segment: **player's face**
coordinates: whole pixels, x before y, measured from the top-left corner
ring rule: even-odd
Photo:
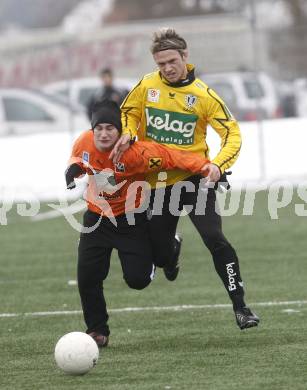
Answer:
[[[111,75],[109,74],[104,74],[101,78],[102,84],[106,87],[108,87],[112,85],[113,84],[113,80]]]
[[[115,126],[111,124],[105,123],[99,123],[94,129],[94,142],[96,147],[99,151],[103,152],[111,150],[118,139],[119,137],[119,132]]]
[[[182,57],[180,53],[176,50],[167,50],[158,52],[153,55],[155,61],[158,66],[161,73],[165,79],[171,83],[175,83],[181,79],[185,79],[187,74],[186,61],[186,56]]]

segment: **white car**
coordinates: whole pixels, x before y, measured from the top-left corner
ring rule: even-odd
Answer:
[[[273,82],[269,76],[262,72],[256,74],[251,72],[225,72],[227,73],[203,74],[198,77],[203,81],[219,95],[225,102],[236,118],[238,120],[248,121],[260,119],[269,119],[280,118],[282,114],[279,98]]]
[[[71,104],[76,105],[86,106],[90,98],[95,92],[101,88],[101,81],[98,77],[96,78],[83,78],[60,81],[45,85],[42,89],[45,93],[53,95],[59,95]],[[121,90],[125,90],[130,91],[133,86],[137,84],[137,79],[121,78],[114,78],[114,86]]]
[[[84,113],[67,106],[55,99],[45,96],[37,91],[17,88],[8,88],[4,89],[0,89],[0,135],[19,135],[36,133],[51,132],[76,131],[77,132],[90,128],[89,122]]]

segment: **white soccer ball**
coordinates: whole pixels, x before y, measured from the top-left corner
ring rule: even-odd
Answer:
[[[59,339],[55,347],[55,353],[54,351],[55,360],[59,368],[63,370],[65,373],[73,375],[81,375],[86,373],[97,364],[99,354],[99,350],[97,345],[93,338],[87,334],[82,332],[73,332],[66,334]]]

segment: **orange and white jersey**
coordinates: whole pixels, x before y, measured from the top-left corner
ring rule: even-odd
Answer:
[[[123,154],[118,162],[114,164],[109,158],[110,152],[102,152],[97,149],[94,143],[94,135],[91,129],[82,133],[74,143],[72,153],[69,161],[69,165],[76,163],[89,175],[89,184],[87,192],[85,196],[88,204],[88,208],[92,211],[107,216],[117,216],[133,210],[139,207],[143,197],[141,185],[136,191],[129,191],[130,187],[135,181],[145,181],[145,174],[177,168],[196,174],[201,172],[201,168],[210,161],[203,155],[197,154],[180,150],[171,149],[163,145],[152,142],[140,141],[135,143]]]

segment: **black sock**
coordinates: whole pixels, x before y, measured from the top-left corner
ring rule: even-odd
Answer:
[[[212,254],[215,268],[223,283],[232,301],[234,310],[241,308],[245,306],[244,298],[244,294],[243,283],[240,274],[239,263],[238,258],[235,251],[230,244],[228,244],[216,250]]]
[[[244,296],[240,296],[241,295],[237,296],[231,296],[231,298],[233,305],[233,310],[236,311],[236,310],[244,308],[246,305],[244,300]]]

